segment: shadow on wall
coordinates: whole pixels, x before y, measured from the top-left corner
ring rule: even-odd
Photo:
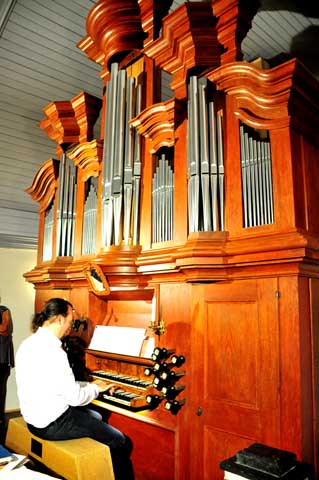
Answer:
[[[290,58],[298,58],[312,73],[319,80],[319,64],[318,60],[319,56],[319,26],[313,25],[296,35],[291,41],[289,54],[281,54],[269,60],[269,62],[272,67],[277,65]],[[319,18],[319,2],[312,0],[261,0],[260,11],[285,11],[292,12],[315,19]]]
[[[271,11],[278,10],[285,10],[302,14],[308,17],[319,18],[319,2],[315,0],[261,0],[261,6],[260,10],[267,10]]]
[[[290,53],[292,57],[296,57],[315,75],[318,80],[319,78],[319,64],[318,60],[319,56],[319,26],[313,26],[315,25],[309,27],[302,32],[295,36],[292,40],[290,47]]]

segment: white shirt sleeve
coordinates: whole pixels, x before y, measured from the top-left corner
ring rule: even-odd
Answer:
[[[89,383],[85,384],[76,381],[72,370],[69,364],[66,353],[61,348],[59,353],[60,353],[55,370],[56,374],[55,378],[57,393],[64,397],[66,403],[71,406],[83,406],[88,404],[98,396],[99,391],[97,385]]]

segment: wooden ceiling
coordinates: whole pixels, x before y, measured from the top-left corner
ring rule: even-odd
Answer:
[[[31,184],[38,169],[46,160],[55,156],[55,143],[46,137],[37,124],[43,119],[43,109],[53,100],[69,100],[82,91],[102,98],[102,81],[99,75],[100,66],[90,61],[75,45],[86,35],[85,25],[86,17],[96,1],[90,0],[1,0],[0,5],[0,195],[0,247],[25,248],[36,248],[38,232],[38,205],[24,192]],[[319,3],[311,0],[262,0],[260,8],[253,21],[253,25],[242,45],[245,60],[251,61],[259,57],[271,60],[273,66],[284,56],[298,57],[319,79]],[[176,0],[172,3],[171,10],[177,8],[184,1]],[[163,94],[163,99],[170,94],[167,84]]]

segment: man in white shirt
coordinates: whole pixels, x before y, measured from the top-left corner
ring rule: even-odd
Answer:
[[[112,455],[114,471],[116,479],[130,480],[134,476],[126,470],[122,477],[121,468],[129,458],[132,447],[127,437],[120,431],[91,414],[89,409],[85,407],[103,391],[113,392],[114,385],[98,379],[91,382],[77,382],[68,361],[67,354],[62,348],[61,339],[71,332],[73,317],[73,309],[71,304],[62,298],[53,298],[46,303],[41,313],[35,315],[32,324],[34,333],[22,342],[16,354],[16,374],[17,390],[21,412],[31,432],[41,438],[49,440],[62,440],[85,437],[90,437],[109,446]]]

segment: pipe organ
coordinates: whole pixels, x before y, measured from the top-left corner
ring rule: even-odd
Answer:
[[[240,45],[258,8],[258,3],[222,0],[187,2],[173,10],[171,0],[117,0],[117,10],[111,0],[99,0],[87,14],[86,35],[77,45],[90,60],[101,65],[101,99],[83,91],[69,101],[56,99],[44,108],[44,117],[39,126],[56,144],[55,158],[44,161],[27,193],[39,204],[40,221],[37,265],[24,277],[35,286],[37,311],[48,298],[58,295],[70,300],[82,318],[87,318],[87,328],[77,332],[84,343],[86,367],[94,374],[116,379],[119,385],[118,398],[98,398],[95,407],[108,412],[110,422],[132,438],[134,445],[132,457],[137,480],[223,479],[220,462],[255,442],[296,453],[298,459],[312,464],[314,472],[318,474],[318,445],[319,267],[319,219],[316,208],[319,192],[319,89],[317,80],[295,58],[279,65],[268,65],[261,59],[250,63],[243,61]],[[109,346],[106,337],[91,346],[97,332],[121,332],[118,351]],[[171,98],[163,98],[160,81],[164,73],[170,77]],[[132,355],[136,334],[142,342]]]

